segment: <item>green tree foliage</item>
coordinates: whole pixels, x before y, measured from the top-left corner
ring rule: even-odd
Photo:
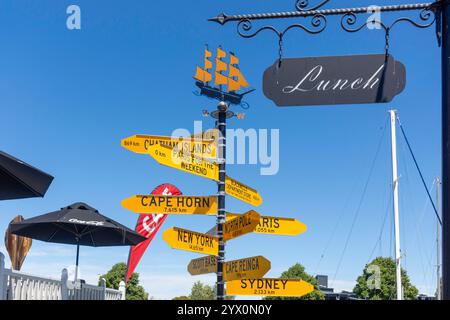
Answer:
[[[171,300],[190,300],[190,297],[188,296],[178,296],[176,297],[175,297]]]
[[[266,300],[324,300],[324,295],[319,289],[317,281],[314,277],[305,272],[305,268],[301,264],[297,263],[291,267],[286,271],[282,273],[281,278],[286,279],[301,279],[313,285],[315,289],[314,291],[302,297],[266,297],[262,299]]]
[[[217,288],[215,284],[212,286],[204,284],[200,281],[196,281],[191,289],[191,294],[188,296],[178,296],[172,299],[173,300],[216,300],[217,295],[216,297]],[[225,300],[233,300],[236,298],[233,296],[226,296]]]
[[[101,283],[101,279],[104,278],[106,281],[106,286],[109,288],[118,289],[121,281],[124,281],[126,273],[127,268],[125,263],[117,263],[104,275],[100,276],[99,280],[99,284]],[[143,287],[139,283],[139,274],[134,272],[126,285],[126,300],[148,300],[148,293],[146,293]]]
[[[196,281],[198,282],[195,282],[191,290],[191,293],[189,297],[192,300],[214,300],[215,298],[215,292],[213,287],[202,283],[201,281]]]
[[[396,267],[395,262],[392,258],[384,257],[377,257],[372,262],[365,266],[362,275],[357,278],[357,283],[353,290],[358,298],[372,300],[388,300],[396,298]],[[411,300],[417,298],[418,293],[418,289],[412,285],[406,272],[403,268],[401,271],[402,277],[402,283],[404,294],[404,299]],[[377,289],[377,280],[379,285]],[[379,273],[376,271],[378,267]]]

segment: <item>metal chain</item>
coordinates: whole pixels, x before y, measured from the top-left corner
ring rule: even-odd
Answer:
[[[282,60],[283,56],[283,36],[281,35],[279,35],[279,40],[278,44],[279,46],[278,57],[279,55],[278,63],[278,67],[282,66],[281,65]]]
[[[389,56],[390,42],[389,44],[390,36],[390,28],[386,28],[385,33],[385,56],[387,57]]]

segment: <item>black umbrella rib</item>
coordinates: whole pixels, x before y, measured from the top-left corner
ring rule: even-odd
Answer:
[[[42,196],[42,194],[33,188],[29,185],[25,183],[22,179],[20,179],[5,168],[4,167],[0,167],[0,170],[4,172],[5,174],[9,176],[13,179],[17,181],[32,193],[38,196]]]
[[[51,242],[51,241],[56,234],[61,230],[57,224],[55,224],[58,228],[56,229],[48,239],[47,242]]]
[[[90,237],[93,245],[95,248],[96,245],[93,237],[93,233],[91,232],[89,232]]]
[[[60,224],[54,223],[53,224],[61,229],[70,233],[74,235],[74,236],[79,238],[80,236],[80,234],[76,232],[75,232],[69,228],[66,228],[64,224]],[[76,230],[76,227],[75,228]]]

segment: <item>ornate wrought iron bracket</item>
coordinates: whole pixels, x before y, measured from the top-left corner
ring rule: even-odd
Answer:
[[[281,62],[282,56],[282,47],[283,39],[287,32],[294,29],[298,29],[304,31],[309,34],[318,34],[326,30],[328,23],[327,16],[341,16],[341,26],[344,31],[351,32],[356,32],[361,30],[365,27],[370,27],[384,30],[386,35],[386,53],[388,53],[390,32],[394,26],[402,22],[406,22],[415,27],[420,28],[427,28],[436,23],[436,34],[440,45],[441,28],[440,13],[439,15],[442,2],[447,0],[436,1],[432,3],[426,3],[395,5],[352,8],[343,8],[321,9],[332,0],[320,0],[317,5],[310,6],[309,0],[296,0],[296,11],[286,12],[236,15],[228,15],[224,13],[208,20],[223,25],[232,21],[237,22],[237,32],[241,37],[248,38],[252,38],[264,31],[271,31],[277,35],[279,44],[279,59]],[[402,17],[398,18],[388,25],[375,19],[369,20],[357,26],[358,15],[370,13],[375,11],[382,12],[394,12],[416,11],[421,10],[417,21],[409,17]],[[254,29],[253,22],[257,20],[284,19],[287,18],[310,18],[308,24],[302,24],[298,23],[290,25],[283,29],[278,29],[272,25],[267,25]]]

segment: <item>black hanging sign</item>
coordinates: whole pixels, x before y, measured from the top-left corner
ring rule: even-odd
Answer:
[[[338,56],[328,57],[300,58],[283,59],[280,65],[278,60],[264,72],[263,85],[263,90],[266,97],[272,100],[279,106],[296,106],[321,105],[380,103],[389,102],[405,88],[406,80],[406,70],[403,64],[392,57],[383,54],[379,55]]]

